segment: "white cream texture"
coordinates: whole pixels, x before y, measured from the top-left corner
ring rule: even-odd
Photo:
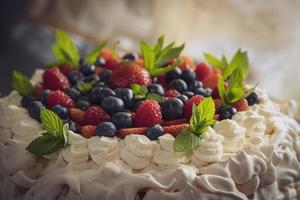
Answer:
[[[280,111],[284,109],[264,97],[261,104],[250,107],[247,111],[236,114],[232,120],[224,120],[216,124],[213,129],[209,128],[203,135],[200,145],[190,153],[174,153],[172,146],[175,137],[168,134],[161,136],[158,142],[150,141],[147,137],[138,135],[130,135],[120,142],[117,138],[95,137],[87,139],[70,131],[69,138],[69,146],[59,153],[44,157],[39,159],[25,150],[31,138],[38,137],[41,131],[41,126],[27,115],[25,110],[19,106],[20,96],[14,92],[10,96],[0,99],[0,195],[0,199],[41,199],[45,200],[58,199],[136,199],[141,190],[145,192],[144,199],[247,199],[251,197],[255,199],[299,199],[300,183],[300,125],[294,120]],[[225,159],[222,155],[230,153]],[[292,112],[296,113],[294,107]],[[286,108],[285,112],[289,112]]]

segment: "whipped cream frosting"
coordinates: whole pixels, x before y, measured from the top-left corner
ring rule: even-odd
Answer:
[[[0,199],[41,199],[45,200],[60,199],[102,199],[106,200],[115,199],[122,199],[126,200],[137,199],[232,199],[299,199],[300,195],[300,125],[291,117],[300,111],[292,104],[283,105],[271,101],[262,91],[258,91],[260,98],[260,104],[249,107],[247,111],[237,113],[232,120],[224,120],[218,123],[203,134],[200,145],[190,153],[177,153],[173,151],[172,145],[175,139],[172,135],[166,134],[160,137],[158,141],[150,141],[147,137],[139,135],[130,135],[121,140],[116,138],[94,137],[86,139],[70,130],[68,147],[54,154],[38,158],[25,150],[30,138],[38,137],[42,130],[40,124],[29,118],[27,113],[20,105],[20,96],[15,92],[0,100]]]

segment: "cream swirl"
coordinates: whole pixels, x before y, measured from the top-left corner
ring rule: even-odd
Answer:
[[[239,151],[241,149],[245,142],[245,135],[246,129],[238,124],[236,121],[231,120],[227,119],[228,120],[223,120],[217,123],[214,127],[215,131],[219,134],[225,137],[223,142],[224,148],[224,152],[229,153],[231,153]]]
[[[119,159],[119,145],[118,140],[116,137],[112,138],[108,137],[98,137],[96,136],[89,139],[88,140],[88,146],[89,152],[91,157],[94,162],[101,166],[105,164],[107,162],[112,162],[118,159]]]
[[[76,164],[84,162],[87,162],[89,157],[89,153],[87,145],[87,139],[78,134],[75,133],[71,131],[69,131],[68,142],[69,145],[62,151],[63,158],[68,162],[72,164]]]
[[[175,140],[175,139],[172,135],[168,134],[164,134],[164,135],[159,137],[159,141],[160,147],[154,152],[153,157],[153,162],[161,166],[174,165],[181,163],[187,163],[190,161],[190,157],[187,153],[175,152],[174,152],[173,148],[173,144]]]
[[[139,170],[144,168],[150,165],[151,159],[153,155],[153,153],[157,147],[157,146],[156,142],[150,141],[146,136],[142,135],[129,135],[125,137],[125,144],[121,151],[120,157],[131,167],[136,170]]]
[[[192,157],[192,163],[198,167],[201,167],[208,164],[208,163],[220,161],[223,153],[223,147],[222,143],[224,139],[223,135],[216,134],[215,130],[210,127],[209,127],[207,131],[203,133],[199,146],[195,149],[193,150]]]

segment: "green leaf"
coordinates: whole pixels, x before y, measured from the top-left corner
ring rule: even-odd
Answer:
[[[136,99],[141,99],[145,98],[148,92],[148,90],[146,86],[137,84],[133,84],[132,83],[131,88]]]
[[[118,57],[117,52],[116,51],[117,47],[120,43],[120,41],[118,41],[114,43],[112,49],[112,55],[116,60]]]
[[[176,138],[173,144],[173,148],[175,152],[189,152],[191,151],[198,146],[199,146],[201,139],[202,138],[198,137],[191,132],[187,130],[183,130]]]
[[[106,46],[107,42],[108,41],[104,41],[102,42],[98,45],[88,54],[86,58],[86,62],[87,64],[91,64],[95,63],[97,59],[99,56],[101,49],[102,49]]]
[[[19,72],[15,70],[13,72],[12,83],[12,87],[22,96],[30,96],[32,95],[34,91],[34,87],[33,85],[28,78]]]
[[[160,103],[163,103],[165,100],[163,97],[155,93],[149,93],[146,95],[146,99],[149,99],[154,100]]]
[[[79,62],[80,56],[76,47],[72,40],[68,34],[60,30],[57,30],[55,36],[56,34],[56,40],[54,44],[52,46],[52,50],[56,58],[56,59],[59,63],[70,64],[74,67],[78,67],[77,66]]]
[[[223,77],[219,79],[218,82],[218,92],[220,97],[222,101],[222,102],[226,102],[226,93],[224,83],[224,79]]]
[[[42,109],[40,115],[42,123],[44,127],[49,133],[53,133],[55,135],[63,135],[63,121],[52,111],[48,109]]]
[[[164,35],[160,36],[156,44],[154,44],[153,48],[152,48],[155,54],[155,55],[159,55],[163,47],[164,41]]]
[[[92,89],[95,82],[95,81],[90,82],[78,81],[76,87],[77,85],[78,90],[84,94],[85,94],[89,93]]]
[[[152,70],[153,72],[155,60],[155,54],[151,48],[147,43],[143,42],[142,41],[140,45],[142,55],[143,55],[144,62],[145,68],[149,71],[150,75]]]
[[[38,156],[42,156],[50,154],[55,152],[60,149],[64,147],[64,140],[62,137],[48,133],[46,133],[31,142],[26,148],[28,151]]]
[[[184,44],[180,46],[175,48],[172,48],[173,45],[165,48],[168,50],[163,51],[163,53],[157,57],[157,59],[155,63],[155,66],[160,67],[161,67],[168,63],[174,59],[179,57],[180,54],[184,48],[185,45]]]
[[[63,133],[64,143],[64,147],[66,147],[68,143],[69,129],[69,125],[67,122],[65,125],[64,123],[63,129]]]
[[[172,70],[177,66],[175,65],[170,65],[168,66],[159,68],[155,68],[152,72],[152,76],[158,76],[158,75],[166,73]]]
[[[206,60],[212,67],[219,68],[222,70],[223,70],[222,60],[220,60],[214,56],[208,53],[204,53],[204,56]]]

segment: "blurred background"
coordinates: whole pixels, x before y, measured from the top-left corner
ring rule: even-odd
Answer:
[[[203,60],[203,52],[209,52],[220,57],[222,53],[230,57],[239,47],[247,51],[250,58],[251,70],[250,82],[258,81],[260,86],[268,91],[272,97],[279,99],[288,99],[293,98],[300,102],[300,53],[300,0],[289,0],[285,1],[279,0],[268,1],[254,0],[209,0],[84,0],[2,0],[0,10],[1,29],[0,34],[0,92],[4,95],[11,91],[10,80],[12,70],[17,69],[28,75],[32,75],[36,68],[43,68],[44,64],[54,59],[50,49],[54,39],[53,31],[58,28],[70,32],[83,56],[98,41],[108,40],[110,45],[119,40],[121,50],[132,51],[137,51],[140,39],[151,42],[157,39],[163,33],[168,41],[185,42],[186,46],[184,53],[199,61]]]

